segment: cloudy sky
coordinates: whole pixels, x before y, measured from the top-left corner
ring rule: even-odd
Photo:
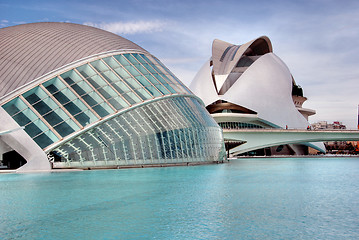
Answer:
[[[289,67],[297,83],[303,87],[304,93],[309,99],[302,107],[315,109],[318,113],[310,118],[310,122],[323,121],[342,121],[349,128],[356,128],[359,99],[358,89],[359,83],[359,1],[315,0],[300,0],[294,1],[274,0],[270,1],[264,0],[235,0],[231,1],[221,0],[118,0],[85,1],[63,0],[54,1],[48,0],[0,0],[0,28],[25,23],[45,21],[54,21],[69,22],[92,25],[118,34],[136,43],[157,57],[179,77],[184,83],[188,84],[202,65],[211,56],[211,46],[213,39],[217,38],[235,44],[242,44],[265,34],[271,39],[274,51]]]

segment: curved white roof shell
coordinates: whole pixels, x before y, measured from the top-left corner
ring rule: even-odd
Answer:
[[[135,49],[144,51],[144,49],[132,42],[115,34],[96,28],[88,26],[70,23],[43,22],[19,25],[0,29],[0,97],[45,74],[65,65],[89,56],[115,50],[123,49]]]
[[[206,106],[212,103],[217,100],[218,100],[218,94],[213,84],[214,84],[212,79],[211,72],[210,64],[210,60],[207,60],[200,70],[196,75],[194,79],[197,79],[197,81],[192,81],[191,86],[190,84],[190,89],[194,89],[196,90],[195,94],[201,98],[205,105]]]
[[[260,52],[271,52],[273,51],[271,42],[267,36],[263,36],[248,42],[242,45],[234,45],[224,41],[217,39],[214,40],[212,46],[213,68],[213,73],[216,75],[221,75],[228,74],[232,71],[236,64],[245,52],[252,47],[257,48],[260,44]]]
[[[291,92],[292,88],[291,75],[285,64],[273,53],[268,53],[263,56],[253,63],[232,86],[224,95],[219,98],[227,101],[247,108],[257,112],[258,116],[259,117],[284,128],[286,125],[291,128],[305,128],[309,125],[304,117],[297,110],[292,100]]]
[[[222,100],[248,109],[255,112],[259,120],[274,127],[304,129],[308,127],[309,123],[303,115],[298,110],[293,102],[292,93],[292,88],[295,83],[293,78],[288,68],[284,62],[272,52],[272,45],[268,37],[263,36],[242,45],[234,45],[217,39],[213,41],[211,62],[207,61],[197,74],[190,84],[190,88],[192,92],[201,98],[207,106],[219,100]],[[324,149],[323,143],[315,143],[317,149]]]
[[[256,112],[258,117],[275,125],[283,128],[287,126],[291,128],[306,128],[309,123],[296,108],[293,102],[291,93],[292,89],[292,77],[290,71],[283,61],[272,52],[272,46],[268,37],[263,36],[240,46],[231,44],[217,39],[213,41],[212,56],[212,70],[208,60],[197,74],[190,85],[190,89],[203,100],[206,106],[218,100],[224,100],[244,107]],[[256,56],[254,61],[246,68],[238,68],[238,63],[243,56],[254,51]],[[230,80],[230,87],[223,94],[219,94],[220,89],[227,80]],[[237,69],[242,69],[243,72],[239,74]]]

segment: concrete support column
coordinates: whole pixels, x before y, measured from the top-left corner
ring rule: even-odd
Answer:
[[[27,162],[27,163],[18,169],[17,168],[17,172],[23,172],[41,170],[50,170],[51,166],[45,153],[33,140],[24,130],[19,130],[0,135],[0,144],[1,148],[8,147],[14,150],[22,156]],[[12,119],[10,115],[0,106],[0,132],[7,131],[12,129],[16,129],[20,128],[16,121]]]

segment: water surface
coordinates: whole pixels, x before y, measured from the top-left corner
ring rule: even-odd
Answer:
[[[232,161],[226,164],[183,167],[153,168],[31,174],[0,174],[0,239],[359,239],[359,158],[318,158],[308,159],[300,158],[280,159],[270,158],[268,159],[244,159]]]

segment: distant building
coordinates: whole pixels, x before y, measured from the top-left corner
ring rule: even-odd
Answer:
[[[209,112],[223,129],[272,128],[307,129],[309,125],[308,117],[315,114],[314,110],[301,107],[307,98],[303,96],[303,90],[295,81],[288,68],[282,60],[273,53],[272,44],[268,37],[263,36],[241,45],[236,45],[216,39],[212,45],[212,56],[203,66],[190,84],[190,89],[203,100]],[[304,143],[302,144],[293,144],[262,149],[258,149],[255,154],[277,155],[284,154],[308,154],[308,146],[325,153],[324,143]],[[227,148],[233,148],[242,142],[234,142],[227,138],[226,144]]]
[[[18,170],[46,170],[52,168],[114,168],[124,166],[133,166],[222,161],[225,157],[222,130],[208,113],[200,100],[155,57],[139,46],[128,40],[110,32],[88,26],[68,23],[32,23],[0,29],[0,133],[24,127],[24,129],[11,132],[0,137],[0,160],[12,169],[27,163]]]
[[[326,121],[321,121],[311,124],[312,128],[316,130],[327,129],[325,130],[336,129],[346,129],[346,127],[342,122],[336,121],[330,124]]]
[[[355,147],[357,146],[357,142],[355,141],[334,141],[330,142],[323,142],[326,147],[327,153],[336,154],[357,154],[357,152],[355,152]],[[311,124],[313,130],[342,130],[346,129],[346,127],[342,122],[338,121],[334,121],[333,123],[329,123],[326,121],[321,121]]]

